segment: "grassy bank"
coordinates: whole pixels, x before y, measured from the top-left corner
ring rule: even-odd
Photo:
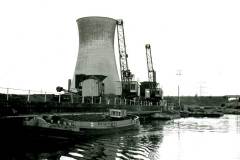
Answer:
[[[191,106],[191,105],[194,106],[222,106],[226,104],[227,102],[227,97],[223,96],[200,96],[202,97],[196,96],[180,96],[181,104]],[[174,104],[178,104],[178,97],[176,96],[165,96],[164,99]]]

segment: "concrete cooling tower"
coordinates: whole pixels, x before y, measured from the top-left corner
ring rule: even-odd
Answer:
[[[108,94],[121,95],[121,85],[118,74],[115,57],[114,48],[114,39],[116,24],[116,20],[111,18],[103,17],[85,17],[77,20],[77,23],[79,31],[79,51],[73,79],[72,88],[76,88],[81,90],[83,96],[98,96],[102,94]]]

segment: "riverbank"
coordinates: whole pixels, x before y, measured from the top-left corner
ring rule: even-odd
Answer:
[[[215,117],[219,117],[224,115],[225,114],[233,114],[240,115],[240,109],[238,108],[218,106],[202,106],[194,105],[188,106],[190,105],[186,105],[182,108],[184,109],[180,112],[182,117]]]
[[[227,108],[223,110],[224,114],[229,114],[240,115],[240,109]]]

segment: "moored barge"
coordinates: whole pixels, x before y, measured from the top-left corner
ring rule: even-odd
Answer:
[[[108,115],[104,114],[82,115],[75,115],[59,116],[55,115],[51,116],[35,116],[29,119],[26,119],[23,124],[27,134],[36,134],[40,136],[50,137],[57,138],[79,138],[87,136],[92,136],[116,133],[127,130],[138,129],[140,125],[139,117],[134,115],[127,115],[126,110],[114,109],[110,109]]]

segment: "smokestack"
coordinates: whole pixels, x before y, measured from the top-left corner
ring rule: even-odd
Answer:
[[[68,79],[68,91],[70,91],[71,85],[71,79]]]

